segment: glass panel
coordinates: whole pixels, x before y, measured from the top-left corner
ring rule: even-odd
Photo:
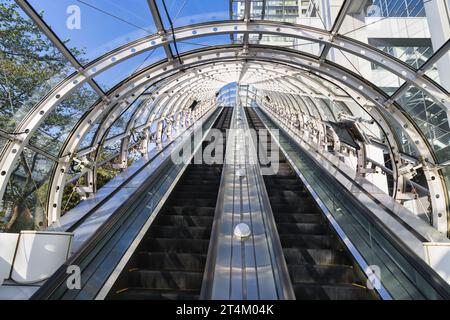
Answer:
[[[134,126],[137,127],[138,127],[145,124],[147,122],[150,115],[153,110],[152,106],[153,106],[152,100],[148,100],[144,103],[147,104],[143,108],[141,113],[137,118]]]
[[[22,230],[42,230],[46,225],[46,201],[48,186],[48,179],[52,171],[54,163],[41,155],[25,148],[8,183],[4,198],[0,208],[0,231],[11,232],[18,232]]]
[[[385,69],[380,65],[346,52],[339,49],[331,48],[326,59],[336,63],[343,67],[344,67],[357,74],[366,80],[371,82],[377,86],[387,94],[390,95],[394,93],[405,81],[391,72]]]
[[[249,44],[256,44],[276,46],[291,49],[296,50],[318,56],[320,53],[323,46],[318,43],[315,43],[308,41],[291,37],[285,37],[281,36],[269,35],[249,34]],[[243,34],[237,34],[237,43],[242,43]]]
[[[174,28],[194,24],[212,21],[221,21],[230,19],[230,7],[229,0],[217,0],[204,2],[204,0],[186,0],[182,1],[178,0],[165,0],[167,11],[173,23]],[[170,24],[166,14],[162,0],[156,0],[165,28],[170,29]]]
[[[447,71],[450,70],[450,53],[448,53],[441,57],[438,61],[438,62],[433,65],[432,68],[426,71],[426,75],[439,84],[445,89],[449,92],[450,92],[450,73]]]
[[[85,0],[81,1],[63,0],[30,0],[29,2],[43,17],[45,21],[80,61],[86,63],[112,50],[132,41],[156,32],[147,0]]]
[[[177,41],[178,52],[181,53],[193,50],[200,49],[211,46],[231,44],[231,39],[228,34],[226,35],[218,35],[195,38],[184,41]],[[172,51],[175,55],[176,52],[173,43],[171,45]]]
[[[124,133],[128,124],[129,121],[133,115],[135,111],[141,104],[143,100],[142,98],[138,98],[133,102],[131,106],[129,106],[127,110],[121,114],[119,118],[114,122],[109,131],[107,135],[107,139],[109,139],[120,134]]]
[[[308,78],[310,78],[315,79],[315,80],[323,85],[330,91],[335,95],[346,96],[347,94],[346,92],[333,83],[329,81],[325,80],[321,77],[316,76],[315,74],[311,73],[312,74],[308,74]],[[303,78],[303,76],[301,82],[312,83],[314,83],[313,82],[306,78]]]
[[[99,97],[88,85],[84,85],[70,94],[67,98],[60,102],[56,108],[40,126],[31,138],[30,143],[31,144],[56,156],[59,154],[60,149],[68,135],[82,116],[96,101]]]
[[[330,107],[331,101],[327,99],[324,99],[318,98],[313,100],[315,101],[318,107],[319,111],[322,115],[323,119],[327,121],[336,121],[335,117],[334,116],[331,111]]]
[[[0,153],[2,149],[8,140],[2,137],[0,137]]]
[[[87,148],[91,146],[96,133],[99,128],[100,125],[103,121],[106,116],[107,115],[103,115],[103,116],[96,120],[94,124],[92,124],[80,143],[78,148],[79,150]]]
[[[397,100],[406,112],[408,112],[429,142],[431,146],[438,156],[439,161],[447,161],[450,157],[450,134],[448,116],[447,111],[445,107],[433,101],[424,91],[414,86],[410,86]]]
[[[313,188],[319,198],[342,229],[346,236],[353,244],[368,265],[377,265],[381,271],[380,280],[385,288],[394,299],[439,299],[441,293],[435,289],[434,282],[429,280],[438,275],[424,263],[417,264],[417,259],[406,252],[387,231],[375,223],[366,207],[349,195],[339,182],[324,170],[321,166],[317,164],[316,160],[295,143],[286,133],[280,131],[279,141],[282,147],[291,158],[293,162],[303,174],[305,179]],[[258,112],[270,130],[277,129],[277,125],[261,112]]]
[[[251,9],[251,18],[253,19],[277,21],[300,24],[314,27],[322,29],[331,30],[331,29],[343,3],[343,0],[332,1],[331,5],[326,1],[284,0],[268,0],[266,1],[253,1]],[[235,10],[241,11],[244,5],[241,1],[237,6]]]
[[[117,156],[119,153],[121,146],[121,142],[122,140],[120,139],[109,145],[103,145],[98,160],[100,162],[105,160],[109,160],[113,157]]]
[[[59,82],[75,71],[64,57],[40,31],[39,29],[12,0],[0,0],[0,98],[0,126],[4,131],[12,132],[18,123],[23,119],[33,106],[37,103]]]
[[[110,90],[112,88],[117,84],[128,77],[137,72],[161,60],[166,58],[164,50],[161,46],[148,52],[143,52],[116,65],[95,77],[95,81],[106,91]]]
[[[426,1],[422,0],[371,0],[352,6],[344,21],[339,33],[346,36],[368,44],[381,50],[388,54],[397,58],[416,68],[418,68],[432,56],[449,38],[444,32],[444,26],[449,24],[444,12],[443,2],[439,0]]]

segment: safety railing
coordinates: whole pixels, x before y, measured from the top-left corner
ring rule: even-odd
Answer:
[[[395,234],[366,207],[379,205],[375,203],[362,203],[339,181],[329,172],[306,150],[290,137],[288,133],[281,128],[262,110],[257,108],[260,117],[270,131],[275,129],[279,129],[279,146],[286,154],[293,165],[301,174],[306,181],[313,189],[317,201],[324,205],[343,233],[343,240],[350,241],[370,270],[362,270],[370,274],[374,274],[390,297],[394,299],[450,299],[450,287],[439,275],[418,256]],[[378,283],[371,283],[376,287]]]
[[[187,163],[176,163],[169,157],[157,168],[152,176],[144,183],[138,189],[126,202],[122,204],[90,239],[63,265],[55,273],[33,296],[32,299],[95,299],[125,254],[148,220],[153,218],[158,212],[173,187],[176,183],[186,167]],[[73,288],[70,284],[72,274],[67,274],[67,269],[72,266],[76,266],[80,271],[80,288]],[[203,136],[214,123],[220,114],[221,109],[218,108],[197,130],[202,130]],[[190,150],[194,150],[199,142],[194,139],[195,131],[184,143],[190,146]],[[177,150],[189,150],[180,146]]]

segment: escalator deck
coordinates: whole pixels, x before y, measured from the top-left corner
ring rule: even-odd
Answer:
[[[348,300],[373,299],[377,297],[374,291],[366,288],[366,278],[352,260],[351,255],[345,248],[308,192],[300,179],[290,166],[283,153],[279,151],[279,171],[273,175],[265,175],[264,180],[289,273],[294,291],[297,299]],[[245,108],[248,121],[250,126],[257,130],[266,128],[252,108]],[[271,139],[268,138],[267,153],[270,157],[271,147]]]
[[[195,164],[190,163],[166,201],[163,207],[124,269],[108,295],[107,299],[198,299],[200,294],[217,198],[221,179],[222,165]],[[225,108],[213,127],[224,131],[229,128],[231,122],[232,108]],[[207,145],[203,143],[201,151]]]

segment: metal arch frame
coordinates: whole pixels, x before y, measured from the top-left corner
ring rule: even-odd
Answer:
[[[333,37],[327,32],[309,27],[269,22],[265,21],[244,23],[239,21],[210,23],[194,26],[189,26],[176,29],[176,39],[185,39],[215,34],[232,33],[262,33],[282,35],[309,40],[345,50],[368,60],[383,64],[385,68],[430,93],[429,95],[448,108],[449,104],[449,95],[431,80],[394,58],[366,45],[338,35]],[[11,174],[13,166],[32,134],[54,108],[65,96],[85,82],[115,64],[139,53],[162,45],[173,40],[157,35],[153,35],[131,43],[121,48],[115,50],[98,59],[90,64],[84,70],[70,77],[57,86],[39,103],[34,107],[17,127],[15,132],[19,133],[16,141],[10,141],[3,150],[1,161],[0,190],[0,195],[3,195],[6,184]],[[391,101],[385,100],[386,105],[395,105]],[[329,65],[328,61],[321,64]],[[363,88],[369,84],[363,83]],[[346,74],[341,69],[341,74]],[[428,156],[429,160],[434,158]],[[191,33],[195,30],[196,34]]]
[[[154,96],[152,95],[147,99],[148,101],[151,97],[155,100],[151,104],[156,104],[160,101],[156,100],[159,99],[158,91],[160,91],[160,88],[156,88],[153,90],[157,92]],[[103,123],[107,122],[112,123],[117,120],[117,116],[110,119],[109,120],[108,116],[104,119]],[[106,132],[108,125],[101,125],[103,126],[96,130],[100,132],[102,131],[102,129]],[[185,75],[179,78],[175,78],[173,81],[177,81],[178,85],[180,84],[179,80],[184,78],[182,77],[187,76],[191,76],[189,75]],[[108,111],[110,115],[115,113],[116,109],[113,108]],[[91,144],[96,145],[97,145],[101,139],[93,139],[96,141]],[[187,79],[188,80],[196,80],[195,76]],[[164,90],[163,94],[173,89],[167,90],[168,89]],[[140,112],[138,111],[142,108],[137,108],[139,109],[136,109],[135,113]],[[122,114],[123,110],[121,110],[117,113]],[[78,129],[73,132],[77,133]],[[219,71],[223,69],[215,69]],[[63,152],[64,155],[68,152]],[[148,115],[148,119],[150,116],[152,115]],[[228,69],[228,66],[225,68]],[[170,88],[173,86],[169,86]],[[148,90],[147,88],[146,93]],[[117,103],[116,108],[118,105]],[[147,106],[142,106],[145,107]]]
[[[306,78],[311,81],[315,82],[316,86],[317,86],[318,92],[326,92],[324,96],[328,98],[333,97],[334,99],[334,94],[329,89],[324,87],[321,83],[316,82],[312,79],[306,75],[302,75],[299,77],[285,77],[285,79],[280,79],[278,82],[291,85],[295,88],[300,90],[300,86],[308,89],[311,94],[308,93],[304,96],[308,97],[313,96],[315,99],[314,95],[318,95],[314,88],[313,88],[302,80]],[[323,116],[319,108],[313,103],[315,110],[316,108],[318,113],[322,118]],[[307,104],[301,95],[300,98],[308,109],[308,113],[310,111],[308,107],[309,103]],[[334,117],[336,117],[333,112],[329,110]],[[293,83],[289,81],[297,82],[298,84]]]
[[[152,96],[143,101],[149,101],[152,97],[153,101],[150,103],[145,103],[147,104],[142,103],[141,107],[139,107],[135,110],[134,114],[130,120],[133,121],[136,116],[141,110],[146,109],[150,110],[147,116],[147,120],[145,124],[141,125],[138,127],[132,127],[131,129],[129,123],[126,127],[128,128],[124,133],[120,134],[121,138],[128,135],[130,130],[133,129],[142,129],[149,126],[148,120],[154,115],[154,112],[158,112],[155,105],[159,103],[162,98],[167,97],[165,94],[169,91],[171,91],[173,86],[182,84],[183,82],[187,82],[194,79],[195,80],[195,77],[191,77],[180,82],[179,81],[181,78],[176,78],[168,83],[175,83],[169,86],[170,89],[166,89],[161,95],[156,94]],[[98,146],[100,139],[96,139],[94,144]],[[99,128],[99,130],[106,132],[107,126],[104,128]],[[185,87],[181,87],[179,91],[183,91]],[[160,89],[156,87],[155,91],[159,91]],[[191,82],[188,84],[195,84],[195,82]],[[173,95],[172,100],[175,96],[177,93]],[[168,104],[172,103],[169,99]],[[200,80],[195,81],[199,83]],[[179,112],[171,110],[174,112]],[[175,81],[178,83],[173,82]],[[117,119],[113,120],[116,121]]]
[[[379,98],[376,92],[375,93],[375,97],[374,100],[373,98],[374,102],[378,103],[375,101],[379,100]],[[340,77],[337,76],[333,77],[338,79],[338,81],[342,82],[342,78],[341,80]],[[353,86],[356,92],[358,90],[358,86],[355,85]],[[288,59],[289,60],[285,61],[288,64],[292,62]],[[272,60],[273,56],[271,59],[268,60]],[[302,65],[301,63],[300,65]],[[303,65],[305,65],[304,63]],[[378,100],[375,100],[376,99]]]
[[[62,193],[58,192],[61,188],[62,183],[55,186],[54,181],[65,180],[65,176],[66,168],[63,164],[68,162],[64,161],[63,163],[60,161],[57,166],[54,175],[52,175],[49,192],[48,210],[50,219],[47,220],[49,224],[53,221],[55,221],[60,214],[60,205],[62,198]],[[101,142],[107,134],[109,126],[111,126],[125,111],[125,109],[130,107],[134,102],[129,102],[128,105],[124,105],[121,111],[117,112],[117,107],[120,106],[120,102],[116,104],[116,108],[112,108],[104,118],[104,120],[97,130],[90,148],[88,148],[89,152],[95,152],[95,163],[97,160],[101,146]],[[144,125],[139,126],[140,129],[144,129],[152,125],[155,116],[158,112],[158,110],[160,99],[164,98],[166,93],[171,90],[175,86],[181,84],[177,81],[180,78],[176,78],[172,80],[173,85],[166,89],[160,95],[155,95],[157,98],[152,102],[150,106],[144,106],[153,96],[146,98],[142,103],[142,107],[135,110],[134,115],[136,115],[139,111],[139,110],[147,107],[151,110]],[[71,134],[79,137],[75,140],[71,140],[74,144],[71,145],[67,144],[62,152],[64,154],[73,154],[76,148],[81,141],[87,131],[89,124],[85,122],[85,129],[80,129],[80,127]],[[131,119],[130,119],[125,132],[117,136],[107,140],[107,141],[123,139],[129,135]],[[95,188],[95,181],[90,181],[90,182]],[[159,91],[161,88],[155,88],[155,91]],[[191,77],[187,80],[195,79],[195,77]],[[202,80],[196,79],[196,83]],[[192,83],[187,82],[186,86]],[[180,90],[184,89],[186,87],[181,87]],[[58,195],[58,198],[57,198],[52,195]],[[135,99],[135,101],[139,99],[139,97]],[[95,177],[95,173],[91,177]],[[55,208],[54,204],[58,204]],[[121,149],[123,153],[123,146]],[[95,112],[94,108],[92,112]],[[79,132],[85,132],[83,134]],[[95,165],[93,169],[95,170]]]
[[[231,64],[235,62],[232,61],[227,63],[224,64],[226,65]],[[56,170],[57,174],[61,173],[59,172],[63,173],[62,171],[58,170]],[[115,95],[118,94],[114,92],[109,95]],[[171,81],[175,84],[177,79]],[[124,97],[123,93],[120,93],[120,96]],[[68,154],[69,152],[65,151],[64,154]],[[98,131],[99,132],[103,131],[99,128]],[[220,66],[221,63],[216,63]],[[158,101],[153,102],[156,103],[158,103]],[[138,112],[138,108],[137,110],[134,112]],[[80,130],[77,130],[77,132],[80,132]],[[150,119],[151,115],[151,113],[149,116]],[[48,202],[51,204],[52,204],[52,202]],[[95,145],[96,145],[96,143],[92,144]],[[165,92],[167,91],[169,90],[165,90]],[[260,63],[257,64],[260,65]],[[92,111],[95,112],[95,111],[96,110]],[[156,110],[152,111],[155,112],[155,111]],[[53,208],[53,206],[50,207]],[[159,89],[154,89],[157,90]],[[114,112],[113,110],[112,112]],[[113,122],[112,120],[111,122]],[[80,138],[79,140],[81,140]],[[52,185],[53,187],[53,184]]]
[[[62,197],[62,187],[64,184],[64,177],[70,163],[71,156],[76,152],[76,146],[82,141],[82,137],[86,134],[91,124],[104,113],[107,103],[102,102],[90,110],[90,112],[77,125],[76,135],[73,131],[71,135],[67,140],[63,149],[63,154],[60,153],[60,161],[56,164],[55,169],[51,177],[48,200],[48,208],[52,208],[47,214],[49,218],[48,223],[57,219],[57,212],[60,202],[56,201]],[[171,75],[174,71],[181,70],[187,66],[199,64],[203,64],[205,58],[213,59],[217,59],[216,52],[209,52],[205,53],[195,53],[190,56],[190,61],[186,60],[183,66],[167,61],[150,66],[135,75],[126,82],[115,87],[108,94],[110,98],[108,104],[113,105],[119,102],[124,102],[124,98],[135,94],[136,96],[145,92],[144,86],[149,82],[153,84]],[[235,59],[235,50],[231,49],[230,52],[220,54],[223,59]]]
[[[273,80],[272,80],[268,82],[273,84],[271,85],[278,86],[279,88],[279,83],[281,83],[289,87],[294,91],[295,89],[299,90],[303,90],[299,86],[291,83],[286,79],[277,79],[277,81]],[[304,98],[305,97],[301,96],[299,97],[307,109],[310,114],[311,112],[309,109],[310,106],[309,103],[306,103]],[[286,77],[302,84],[302,86],[306,87],[306,88],[311,90],[308,86],[304,84],[297,78],[292,78]],[[322,121],[322,115],[318,107],[314,104],[313,105],[314,109],[316,109],[317,113],[321,118]],[[304,93],[308,93],[304,90],[303,91]],[[294,90],[291,88],[294,87]]]
[[[299,82],[306,86],[312,90],[314,90],[314,89],[311,84],[305,83],[305,79],[312,82],[317,89],[317,91],[323,93],[321,94],[325,95],[325,99],[328,99],[332,101],[336,100],[337,98],[334,92],[330,92],[330,88],[326,88],[323,84],[314,79],[310,77],[304,77],[301,79],[295,79]],[[330,113],[333,117],[336,122],[337,116],[329,106],[328,105],[326,106]],[[314,98],[315,100],[320,99],[324,99],[311,94],[310,97]]]
[[[261,22],[257,23],[259,24],[253,22],[251,24],[248,20],[245,24],[245,28],[238,26],[241,22],[233,21],[231,22],[222,22],[222,24],[226,23],[230,24],[230,23],[237,26],[234,27],[235,31],[240,32],[249,33],[247,32],[266,33],[270,33],[281,34],[285,31],[284,28],[294,28],[291,26],[283,26],[283,30],[282,30],[278,27],[274,30],[266,30],[260,31],[259,25]],[[302,29],[309,29],[317,33],[317,32],[322,33],[322,36],[318,36],[320,37],[315,39],[309,39],[312,38],[304,35],[297,37],[301,38],[307,38],[305,39],[321,42],[325,41],[325,46],[328,47],[332,47],[334,46],[332,42],[338,40],[340,40],[339,45],[342,47],[341,49],[354,53],[358,55],[358,51],[354,50],[349,49],[349,48],[346,44],[345,39],[341,39],[337,36],[333,35],[332,39],[327,39],[331,42],[330,43],[326,43],[326,38],[322,37],[325,35],[325,36],[330,34],[329,33],[322,30],[320,30],[308,27],[304,28],[306,26],[302,26]],[[409,74],[407,70],[402,70],[402,76],[406,76],[404,77],[411,76],[409,77],[409,81],[413,82],[421,77],[423,75],[420,73],[415,73],[415,75],[413,78],[411,72]],[[389,68],[390,64],[385,62],[391,62],[391,59],[394,63],[394,64],[398,63],[402,64],[401,61],[396,61],[397,59],[386,55],[388,60],[384,59],[384,58],[380,60],[386,66]],[[367,48],[373,51],[367,51],[368,52],[372,54],[375,53],[375,58],[377,57],[377,53],[380,54],[385,55],[382,52],[377,52],[377,49],[374,49],[368,46],[367,45]],[[417,85],[420,86],[426,90],[430,88],[426,83],[420,83],[420,81],[418,81]],[[166,40],[168,40],[164,37],[161,37],[161,43],[166,44]],[[186,29],[195,28],[195,26],[189,26],[184,28],[180,28],[180,30]],[[197,31],[197,35],[192,36],[192,34],[190,37],[200,36],[205,34],[198,32]],[[362,50],[360,51],[359,51],[362,55],[366,55],[366,50]],[[442,100],[441,98],[441,102],[448,101],[448,95],[446,95],[446,99]],[[432,82],[432,91],[436,91]],[[264,22],[265,26],[269,24],[270,26],[270,22]],[[274,26],[279,26],[284,24],[278,23]],[[251,31],[252,27],[257,27],[255,28],[259,30],[252,30]],[[345,17],[345,13],[343,17],[339,16],[338,19],[341,18],[343,19]],[[427,82],[426,78],[420,80]],[[298,36],[290,34],[290,36],[292,36],[296,37]],[[217,25],[217,23],[213,23],[215,24],[208,24],[211,25]],[[434,98],[435,96],[434,94],[430,95]],[[396,69],[394,68],[393,67],[394,74]],[[335,26],[338,25],[337,21],[335,25]],[[351,42],[355,42],[354,41],[350,41],[350,44],[352,44]],[[229,31],[224,32],[228,34]],[[407,66],[408,68],[406,69],[412,69]],[[341,9],[345,9],[345,6]],[[298,26],[294,27],[298,29]],[[181,36],[177,36],[178,39]],[[376,58],[372,60],[376,61]],[[289,33],[290,32],[286,33],[284,34],[289,34]],[[433,93],[437,93],[435,92],[430,92]],[[217,31],[214,32],[217,33]],[[364,44],[363,47],[365,46]]]
[[[168,96],[169,94],[168,92],[172,90],[172,88],[175,84],[168,87],[171,89],[164,89],[162,93],[158,94],[159,91],[161,91],[161,88],[155,88],[156,93],[154,96],[153,94],[146,100],[153,98],[152,108],[156,108],[156,107],[164,97]],[[105,119],[104,123],[108,122],[112,124],[117,121],[118,117],[111,117],[111,114],[117,110],[113,108],[109,112],[109,114]],[[97,131],[102,133],[102,135],[106,135],[109,126],[107,123],[106,125],[102,124]],[[98,138],[94,140],[93,145],[97,145],[102,138]],[[178,86],[181,83],[178,81],[184,77],[182,77],[172,80],[178,82]],[[188,80],[195,80],[195,76],[187,79]],[[139,111],[141,108],[137,108],[135,113]],[[123,112],[123,110],[118,113],[120,113],[119,117]],[[152,114],[150,114],[148,118],[150,118]],[[169,84],[173,82],[168,81]],[[97,136],[101,136],[100,134]],[[127,133],[129,132],[124,132]]]
[[[427,179],[430,192],[433,211],[433,225],[442,233],[447,233],[447,222],[446,201],[439,200],[444,193],[445,187],[435,178],[440,176],[437,168],[432,165],[432,152],[429,148],[428,143],[414,127],[415,126],[402,112],[400,108],[396,107],[395,102],[391,102],[379,91],[369,86],[356,83],[361,81],[366,82],[358,76],[348,71],[349,75],[342,75],[342,70],[333,70],[337,65],[327,63],[307,62],[309,68],[320,74],[323,73],[340,82],[344,82],[345,84],[356,92],[360,92],[362,96],[371,101],[378,108],[383,112],[386,105],[389,106],[387,109],[404,129],[405,133],[411,137],[416,143],[419,150],[428,169],[424,171]],[[399,150],[391,145],[391,150],[394,155],[396,163],[400,163]],[[255,53],[256,56],[266,56],[266,59],[274,59],[274,55],[264,52],[262,53]],[[285,59],[285,64],[295,64],[297,58]],[[379,123],[385,123],[384,119],[381,117],[377,119]]]

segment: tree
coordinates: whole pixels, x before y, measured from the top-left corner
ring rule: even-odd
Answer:
[[[35,23],[25,16],[17,5],[11,0],[0,0],[0,130],[8,134],[12,134],[18,123],[35,104],[50,91],[52,87],[65,78],[73,70],[65,58],[41,32]],[[3,230],[12,232],[24,229],[38,229],[45,225],[45,206],[47,194],[48,182],[54,163],[46,157],[28,149],[23,153],[8,183],[6,192],[0,210],[0,226]],[[90,90],[81,88],[66,98],[46,120],[31,140],[30,143],[57,156],[65,135],[83,113],[98,97]],[[80,50],[71,50],[76,56],[80,55]]]

